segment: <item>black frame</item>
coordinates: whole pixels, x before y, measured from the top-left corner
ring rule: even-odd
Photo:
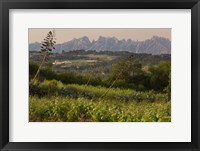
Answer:
[[[198,91],[200,87],[200,52],[199,54],[200,46],[200,4],[199,0],[106,0],[60,0],[0,0],[0,34],[0,57],[0,149],[5,151],[12,150],[12,151],[19,150],[89,150],[138,150],[142,151],[153,150],[161,150],[180,151],[185,150],[200,151],[200,111],[198,111],[200,108],[200,101],[199,103],[200,94]],[[191,71],[192,79],[191,83],[192,85],[192,114],[192,124],[191,122],[192,129],[191,134],[192,138],[191,142],[166,142],[161,143],[155,142],[149,142],[131,143],[125,142],[121,143],[111,142],[105,142],[85,143],[79,142],[68,143],[70,142],[63,143],[59,142],[49,143],[46,142],[42,143],[33,143],[9,142],[9,9],[75,9],[80,9],[191,9],[191,28],[192,26],[191,36],[192,48],[191,46],[192,54],[192,73]]]

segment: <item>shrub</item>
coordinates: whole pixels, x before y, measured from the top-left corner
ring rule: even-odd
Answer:
[[[109,89],[105,87],[98,86],[94,87],[95,86],[84,85],[70,84],[66,85],[62,84],[62,82],[55,80],[44,80],[44,81],[40,83],[39,81],[31,82],[30,81],[29,89],[30,95],[38,95],[39,97],[46,96],[67,96],[73,98],[77,98],[79,97],[89,99],[96,100],[100,98],[110,99],[114,99],[118,101],[145,101],[152,102],[162,100],[168,101],[169,99],[167,94],[165,93],[158,93],[154,91],[146,91],[148,92],[136,91],[131,89],[127,89],[113,88]]]
[[[47,95],[51,96],[52,95],[56,95],[56,97],[59,93],[58,94],[59,91],[63,86],[62,82],[55,80],[44,80],[40,85],[40,87],[42,90],[47,91]]]

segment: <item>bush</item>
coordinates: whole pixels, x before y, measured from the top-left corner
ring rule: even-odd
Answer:
[[[158,93],[154,91],[149,91],[145,92],[130,90],[132,89],[127,89],[113,88],[109,89],[105,87],[98,86],[94,87],[95,86],[84,85],[70,84],[66,85],[62,84],[62,82],[55,80],[45,80],[41,83],[38,82],[38,81],[30,83],[29,87],[29,91],[32,96],[36,95],[40,97],[45,96],[66,96],[72,98],[77,98],[79,97],[94,100],[101,98],[110,99],[114,99],[118,101],[146,101],[153,102],[159,100],[165,100],[167,101],[169,99],[167,94],[162,93]]]
[[[55,80],[45,80],[42,82],[40,82],[36,80],[37,81],[31,82],[29,84],[29,95],[33,95],[32,96],[36,95],[40,97],[47,96],[45,95],[52,96],[58,96],[59,94],[60,89],[63,89],[61,88],[65,86],[62,83],[62,82]]]
[[[40,97],[47,95],[47,91],[46,90],[41,88],[40,86],[40,82],[36,80],[33,82],[32,80],[29,84],[29,95],[34,96],[36,95]]]
[[[29,64],[29,80],[33,79],[33,78],[36,73],[39,66],[38,64],[31,62]]]
[[[56,95],[56,96],[60,93],[58,93],[60,89],[64,86],[62,83],[62,82],[55,80],[45,80],[40,84],[40,88],[43,90],[47,91],[47,95],[51,96],[52,95]]]

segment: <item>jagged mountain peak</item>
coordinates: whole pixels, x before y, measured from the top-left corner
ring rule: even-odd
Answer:
[[[109,37],[99,36],[97,40],[92,40],[92,43],[87,36],[84,36],[79,38],[75,38],[69,41],[62,44],[59,44],[55,46],[56,48],[55,52],[59,53],[63,51],[79,50],[82,49],[87,50],[106,51],[128,51],[136,53],[143,53],[160,54],[164,53],[165,54],[170,54],[171,52],[171,42],[170,40],[163,37],[155,36],[154,36],[150,39],[149,39],[142,41],[135,41],[131,39],[127,39],[127,40],[124,39],[120,40],[115,37]],[[40,48],[41,43],[34,43],[29,45],[29,50],[31,51],[36,50],[37,52]]]
[[[89,38],[86,36],[84,36],[78,39],[86,41],[90,42]]]

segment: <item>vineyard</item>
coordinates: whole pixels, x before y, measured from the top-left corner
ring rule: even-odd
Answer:
[[[138,92],[133,90],[127,89],[112,88],[108,92],[108,88],[73,84],[65,85],[60,82],[54,80],[52,81],[47,81],[47,80],[42,83],[38,84],[39,83],[32,84],[31,89],[30,99],[29,106],[29,117],[30,121],[38,121],[36,122],[44,121],[53,122],[57,121],[64,122],[169,122],[171,119],[171,103],[168,99],[166,94],[156,93],[154,91],[142,92]],[[107,92],[106,96],[103,95]]]
[[[132,51],[124,51],[121,47],[119,52],[112,42],[106,43],[105,50],[92,50],[74,48],[67,50],[61,50],[60,53],[55,52],[56,39],[53,31],[49,31],[43,40],[39,49],[29,53],[29,121],[32,122],[171,122],[171,54],[158,52],[154,53],[140,53]],[[111,44],[113,51],[107,51],[107,44]],[[135,44],[131,50],[136,48]],[[82,43],[83,39],[77,43]],[[101,41],[99,46],[103,46]],[[148,48],[152,47],[153,42]],[[170,44],[166,42],[165,46]],[[163,40],[159,41],[163,44]]]

